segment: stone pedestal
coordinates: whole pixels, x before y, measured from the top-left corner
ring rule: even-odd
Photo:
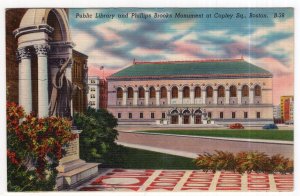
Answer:
[[[57,169],[59,173],[57,177],[56,184],[56,188],[57,190],[68,189],[75,187],[98,174],[98,167],[99,163],[87,163],[79,158],[79,134],[82,132],[79,130],[72,130],[72,133],[77,134],[78,138],[70,143],[66,150],[66,154],[60,161],[59,165]]]

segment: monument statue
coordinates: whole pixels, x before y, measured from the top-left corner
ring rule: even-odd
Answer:
[[[49,115],[52,116],[57,116],[64,117],[72,119],[71,112],[71,103],[72,97],[75,93],[76,91],[79,87],[71,82],[65,75],[66,69],[68,65],[72,60],[73,59],[69,58],[68,59],[65,63],[61,63],[60,68],[56,74],[54,76],[52,80],[52,87],[53,85],[49,106]]]

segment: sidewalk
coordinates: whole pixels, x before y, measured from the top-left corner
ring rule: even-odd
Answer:
[[[76,188],[77,191],[157,191],[205,191],[265,191],[270,192],[281,191],[293,191],[293,175],[291,174],[286,175],[276,174],[259,174],[255,173],[239,175],[238,173],[217,171],[216,173],[208,172],[204,172],[200,170],[143,170],[121,169],[109,169],[90,181]]]

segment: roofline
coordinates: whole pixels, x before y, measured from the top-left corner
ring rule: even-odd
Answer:
[[[185,75],[167,75],[147,76],[113,76],[107,77],[107,80],[117,80],[144,79],[168,79],[188,78],[192,78],[192,79],[196,78],[198,79],[217,78],[262,78],[272,78],[273,76],[272,74],[268,73],[255,73],[251,74],[245,73],[247,74],[205,74]]]
[[[244,61],[243,57],[242,57],[238,59],[214,59],[192,60],[173,61],[138,61],[134,60],[133,63],[133,65],[140,64],[167,64],[184,63],[190,63],[207,62],[235,62]]]

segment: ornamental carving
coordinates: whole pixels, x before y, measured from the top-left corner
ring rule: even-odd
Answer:
[[[40,56],[47,56],[49,49],[50,51],[50,46],[45,44],[40,44],[42,45],[35,45],[34,47],[37,55]]]
[[[18,60],[31,58],[31,53],[30,49],[26,47],[27,48],[18,48],[17,53],[16,51],[17,55],[17,58]]]

